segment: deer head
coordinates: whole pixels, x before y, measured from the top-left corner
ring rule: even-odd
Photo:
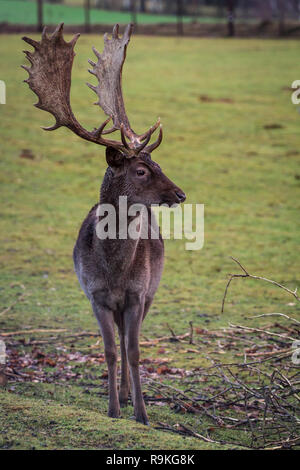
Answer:
[[[61,23],[50,37],[44,28],[40,43],[28,37],[23,37],[24,41],[33,46],[35,52],[24,51],[32,67],[21,66],[30,74],[26,81],[39,98],[35,106],[52,114],[56,121],[54,125],[44,129],[50,131],[63,126],[67,127],[81,138],[107,147],[106,158],[114,177],[119,179],[119,184],[126,189],[133,202],[143,202],[148,204],[159,203],[165,203],[170,204],[184,202],[185,194],[167,178],[156,163],[152,161],[150,155],[161,143],[163,134],[160,119],[147,131],[140,135],[136,134],[130,125],[125,109],[121,85],[122,70],[126,55],[126,51],[132,32],[133,26],[128,24],[122,37],[119,36],[119,25],[114,26],[111,39],[105,33],[104,38],[104,49],[102,55],[93,47],[97,62],[89,61],[92,68],[88,71],[97,78],[98,82],[97,86],[87,84],[96,94],[98,99],[95,104],[100,106],[109,118],[91,132],[82,127],[73,114],[70,103],[71,76],[75,45],[80,34],[76,34],[70,42],[66,42],[63,37],[63,23]],[[102,137],[119,130],[122,141],[113,140]],[[155,142],[149,144],[152,135],[159,127],[159,135]],[[113,124],[110,129],[105,129],[111,119]],[[143,200],[140,200],[143,192]]]

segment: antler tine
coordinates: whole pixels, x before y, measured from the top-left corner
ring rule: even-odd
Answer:
[[[112,34],[112,38],[119,38],[118,33],[119,35],[119,24],[115,24],[113,30]]]
[[[150,128],[151,134],[152,135],[154,131],[158,128],[161,122],[159,117],[156,123]],[[148,136],[149,131],[145,132],[144,134],[140,135],[139,136],[139,140],[142,141]]]
[[[118,130],[118,128],[114,126],[110,127],[112,128],[103,131],[102,134],[105,135],[109,134],[117,130]]]
[[[142,144],[135,148],[135,151],[138,153],[142,151],[146,146],[150,140],[152,134],[152,130],[150,128],[147,134],[146,133],[146,138],[145,138],[143,143],[142,141]]]
[[[74,36],[69,43],[71,45],[74,47],[77,41],[80,36],[80,33],[75,34]]]
[[[52,126],[47,127],[41,126],[42,129],[46,131],[52,131],[57,129],[62,126],[56,121],[56,123]]]
[[[86,85],[96,93],[97,91],[97,87],[87,82],[86,81]],[[90,73],[92,73],[91,71]],[[96,102],[95,104],[97,104]]]
[[[123,39],[127,42],[129,42],[131,36],[133,31],[134,25],[135,24],[131,23],[129,24],[128,24],[125,30],[123,35]]]
[[[94,53],[98,59],[101,59],[101,55],[97,49],[93,46],[92,49]]]
[[[51,36],[52,38],[56,38],[56,39],[60,40],[62,39],[63,41],[63,30],[64,24],[63,22],[61,23],[57,26],[55,30]]]
[[[124,146],[127,150],[131,150],[129,146],[125,136],[124,125],[122,122],[120,126],[121,138],[122,142]]]
[[[104,129],[108,123],[111,119],[111,117],[110,117],[104,121],[100,126],[98,129],[96,129],[94,133],[96,138],[102,137],[101,136],[102,134]]]
[[[23,40],[30,45],[36,49],[39,49],[40,43],[28,37],[24,36],[23,38],[22,36],[22,40]]]
[[[162,124],[160,124],[160,128],[159,135],[156,141],[152,144],[146,147],[146,151],[149,153],[151,153],[161,144],[163,136]]]
[[[33,64],[33,56],[31,52],[24,50],[23,49],[23,53],[27,56],[26,57],[29,61],[31,64],[32,66]],[[24,66],[23,67],[24,69]]]
[[[123,125],[121,129],[121,134],[122,142],[116,141],[107,140],[102,138],[102,135],[111,133],[118,129],[113,126],[109,129],[105,131],[104,130],[104,129],[108,123],[112,118],[111,116],[106,120],[104,121],[98,129],[95,129],[94,133],[93,133],[96,139],[101,139],[102,144],[120,149],[124,147],[128,150],[129,150],[131,155],[135,150],[136,149],[131,149],[128,144],[125,137]]]
[[[46,25],[43,29],[42,34],[42,39],[48,39],[47,32],[47,28]]]

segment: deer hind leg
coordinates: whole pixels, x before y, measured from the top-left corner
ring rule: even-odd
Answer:
[[[92,296],[92,304],[94,312],[98,321],[102,337],[104,342],[105,356],[108,368],[109,396],[109,403],[108,416],[114,418],[118,418],[120,414],[120,408],[117,387],[117,350],[115,340],[114,321],[113,312],[99,304],[97,293]]]
[[[119,329],[120,346],[121,354],[121,380],[120,385],[119,398],[120,406],[122,407],[126,407],[128,403],[129,388],[129,375],[127,355],[125,344],[125,338],[124,331],[123,327]]]
[[[139,335],[142,318],[143,309],[140,308],[134,309],[127,309],[124,313],[125,335],[125,343],[130,372],[132,396],[133,400],[135,417],[136,421],[143,423],[141,424],[149,425],[148,418],[142,394],[139,369]]]

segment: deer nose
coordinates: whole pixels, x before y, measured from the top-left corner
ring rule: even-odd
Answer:
[[[178,198],[180,203],[184,202],[186,198],[185,192],[184,194],[182,191],[177,191],[179,190],[175,191],[175,193],[177,197]]]

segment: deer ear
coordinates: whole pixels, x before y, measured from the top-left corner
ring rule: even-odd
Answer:
[[[107,163],[112,169],[114,173],[117,171],[119,172],[123,168],[124,164],[124,156],[121,152],[116,149],[112,147],[107,147],[106,152],[106,159]]]

